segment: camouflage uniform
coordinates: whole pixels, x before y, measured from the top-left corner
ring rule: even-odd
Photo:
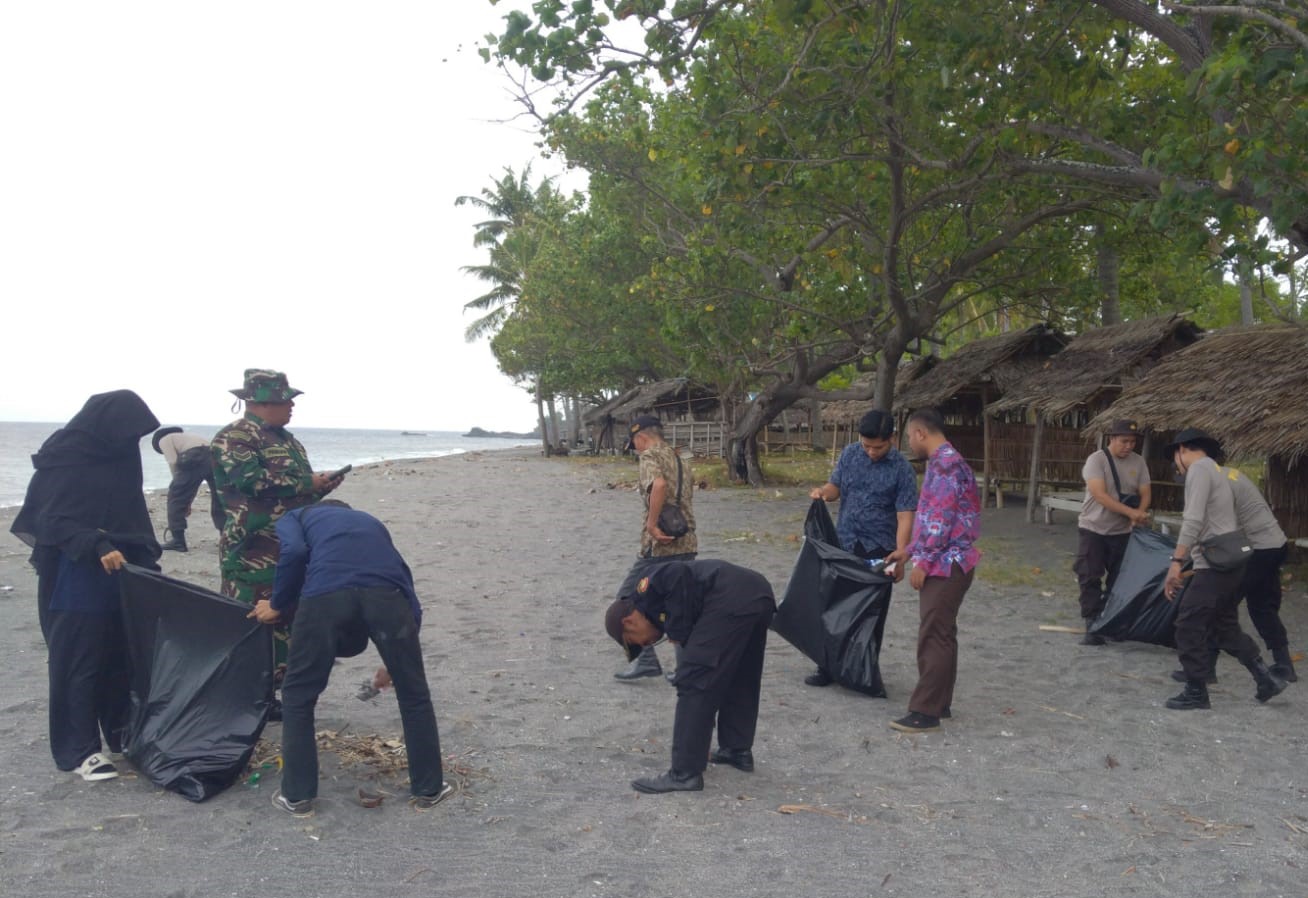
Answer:
[[[303,445],[286,429],[269,425],[248,410],[243,417],[220,430],[211,443],[215,483],[226,517],[219,543],[220,568],[223,594],[249,605],[271,596],[279,549],[274,524],[286,511],[317,502],[322,496],[313,487],[313,472]],[[252,369],[246,371],[247,389],[233,392],[240,398],[255,402],[279,401],[300,393],[285,386],[285,375]],[[285,661],[288,633],[284,627],[276,627],[278,664]],[[260,377],[274,375],[272,390],[261,387]]]
[[[697,553],[696,523],[692,506],[694,483],[691,466],[683,460],[681,466],[681,502],[677,501],[678,468],[676,450],[665,442],[646,449],[641,455],[639,465],[639,487],[647,516],[649,508],[650,494],[654,481],[661,476],[667,483],[665,505],[679,505],[690,527],[689,533],[668,543],[657,543],[645,528],[645,515],[641,520],[640,557],[656,557]]]

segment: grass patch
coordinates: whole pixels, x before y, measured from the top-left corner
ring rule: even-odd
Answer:
[[[1052,594],[1058,592],[1049,571],[1033,566],[1023,560],[1022,541],[1011,537],[983,537],[977,540],[977,547],[983,554],[983,561],[978,567],[977,577],[991,586],[1038,590]]]

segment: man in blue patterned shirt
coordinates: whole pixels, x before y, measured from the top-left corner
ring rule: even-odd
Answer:
[[[879,559],[907,546],[911,538],[914,515],[917,505],[917,482],[910,463],[894,446],[895,424],[893,416],[887,411],[871,410],[859,422],[860,439],[843,450],[827,483],[812,490],[809,497],[830,502],[840,499],[837,532],[843,549],[867,559]],[[819,687],[829,685],[833,678],[821,667],[805,679],[806,684]],[[902,577],[902,571],[896,570],[896,579]]]

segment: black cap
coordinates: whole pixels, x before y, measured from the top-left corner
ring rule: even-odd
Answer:
[[[635,435],[647,429],[654,428],[661,428],[661,422],[658,417],[651,415],[641,415],[633,419],[629,426],[629,438],[624,451],[630,451],[634,446],[633,440]]]
[[[159,428],[152,437],[152,446],[156,452],[162,454],[160,447],[160,443],[163,437],[172,434],[184,432],[181,427],[173,426]]]
[[[1195,445],[1199,447],[1210,457],[1219,462],[1223,459],[1224,453],[1220,442],[1203,431],[1195,428],[1186,428],[1177,433],[1172,441],[1165,447],[1164,452],[1169,457],[1173,455],[1178,447],[1182,445]]]
[[[1115,421],[1107,432],[1106,436],[1139,436],[1139,428],[1136,421],[1127,419],[1120,419]]]

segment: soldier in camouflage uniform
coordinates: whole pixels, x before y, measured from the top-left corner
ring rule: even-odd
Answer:
[[[339,479],[313,472],[302,444],[286,429],[299,391],[289,387],[285,373],[261,369],[246,369],[244,388],[229,391],[247,404],[244,416],[220,430],[211,443],[215,483],[226,517],[219,545],[222,593],[247,604],[271,597],[279,549],[274,524],[286,511],[316,502],[341,483]],[[276,631],[277,664],[285,662],[287,631],[283,629]]]
[[[693,473],[689,464],[679,458],[678,452],[663,439],[660,419],[644,414],[635,418],[629,426],[628,448],[639,452],[639,487],[645,510],[640,538],[640,554],[618,591],[619,598],[632,594],[636,585],[655,566],[671,561],[693,561],[697,554],[696,524],[692,504],[694,485]],[[614,677],[620,680],[629,681],[661,674],[662,669],[654,648],[650,646],[629,648],[630,664]],[[662,532],[658,525],[659,516],[665,504],[679,506],[690,528],[684,536],[674,538]]]

